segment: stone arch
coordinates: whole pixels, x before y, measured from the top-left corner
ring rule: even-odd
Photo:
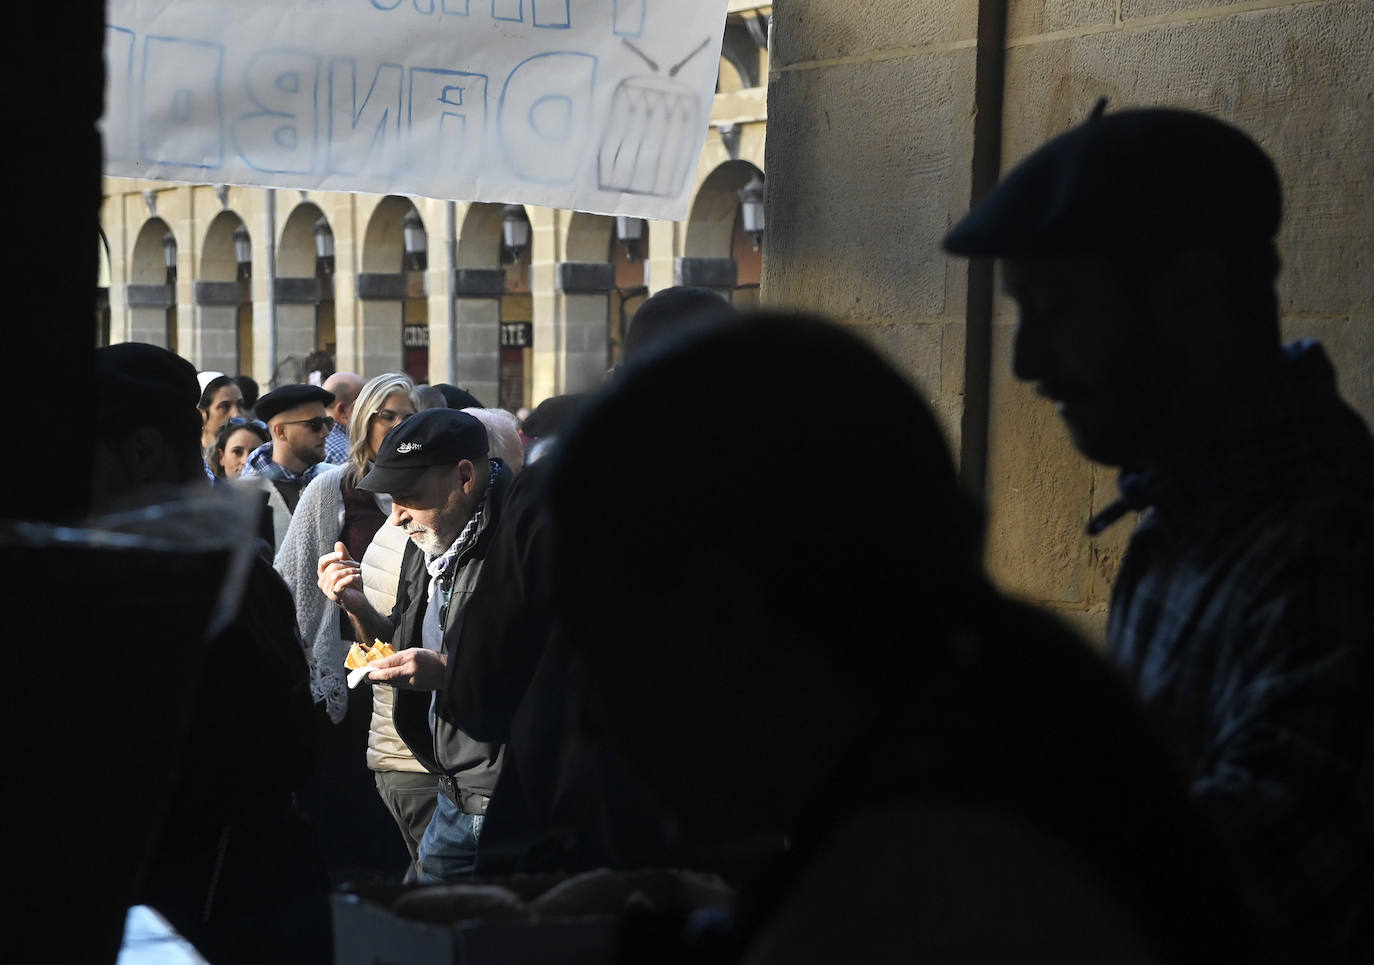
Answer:
[[[338,337],[334,297],[333,260],[321,261],[316,244],[316,226],[322,221],[329,227],[328,215],[316,204],[303,199],[290,210],[281,227],[277,251],[277,275],[274,295],[277,301],[278,344],[287,348],[288,353],[302,357],[322,351],[337,357]]]
[[[728,17],[722,39],[721,56],[717,84],[717,93],[732,93],[744,89],[760,86],[762,79],[762,66],[760,32],[743,16]]]
[[[763,177],[761,169],[746,160],[732,160],[720,164],[703,181],[691,206],[686,227],[684,255],[692,257],[728,257],[732,254],[740,206],[738,191],[755,176]]]
[[[456,267],[466,269],[496,269],[501,267],[502,223],[503,205],[490,203],[472,203],[468,208],[464,216],[457,240]]]
[[[126,296],[129,310],[128,340],[160,345],[174,352],[180,351],[178,345],[175,270],[169,270],[165,261],[164,239],[175,236],[167,222],[156,216],[150,218],[140,227],[131,250]]]
[[[111,313],[109,295],[111,285],[112,271],[109,243],[102,227],[97,226],[98,234],[97,286],[96,301],[96,347],[106,346],[111,343]]]
[[[316,223],[322,218],[327,218],[323,211],[312,202],[302,201],[293,208],[283,223],[277,250],[277,273],[279,277],[310,278],[316,275],[317,262],[314,231]]]
[[[167,281],[167,272],[164,256],[163,239],[169,235],[175,236],[168,224],[159,217],[150,217],[139,229],[131,252],[129,277],[132,285],[165,285]]]
[[[111,259],[109,242],[102,227],[97,226],[98,234],[98,251],[97,286],[106,289],[110,287],[112,274]]]
[[[372,213],[364,233],[361,266],[363,273],[395,273],[404,269],[404,236],[402,221],[412,210],[418,211],[410,200],[401,196],[391,195],[381,200]]]
[[[232,210],[223,210],[214,216],[207,227],[201,243],[198,276],[193,290],[197,309],[193,355],[199,367],[234,374],[247,371],[253,365],[252,306],[248,279],[250,268],[241,275],[234,237],[239,230],[248,230],[242,218]]]
[[[614,237],[615,221],[613,217],[574,211],[570,220],[566,238],[565,262],[608,262]]]
[[[761,274],[761,250],[743,229],[739,191],[755,177],[763,178],[763,170],[747,160],[730,160],[719,165],[704,179],[691,206],[684,239],[684,256],[678,263],[678,283],[702,285],[720,290],[742,307],[756,304]]]
[[[207,228],[201,247],[198,278],[203,281],[220,282],[234,282],[238,280],[238,264],[234,241],[234,234],[240,226],[246,227],[242,219],[233,211],[223,210],[214,217]]]
[[[736,63],[726,56],[722,56],[719,63],[716,93],[734,93],[752,86],[747,76]]]

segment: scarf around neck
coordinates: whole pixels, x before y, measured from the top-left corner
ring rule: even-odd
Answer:
[[[454,541],[444,553],[427,561],[426,567],[430,577],[427,593],[427,601],[432,601],[437,586],[462,550],[469,544],[480,525],[487,503],[487,498],[496,482],[502,466],[498,460],[492,460],[488,484],[472,516]]]

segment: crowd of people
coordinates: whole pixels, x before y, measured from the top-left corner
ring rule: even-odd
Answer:
[[[1018,315],[1012,370],[1052,401],[1084,456],[1120,470],[1121,498],[1092,520],[1092,533],[1143,512],[1114,586],[1106,652],[993,586],[984,569],[982,501],[962,488],[941,428],[919,390],[859,336],[827,319],[771,310],[741,314],[713,291],[674,286],[649,297],[631,321],[623,361],[595,391],[551,398],[518,417],[453,386],[418,386],[403,373],[345,374],[267,391],[140,343],[98,350],[101,393],[140,422],[103,430],[98,464],[111,506],[152,484],[197,485],[260,504],[257,549],[233,622],[209,646],[250,672],[231,678],[213,658],[199,680],[188,749],[142,896],[215,962],[330,961],[328,892],[347,882],[452,883],[518,873],[678,867],[718,871],[738,890],[735,902],[660,931],[655,961],[757,963],[862,961],[1370,962],[1374,947],[1374,445],[1368,427],[1341,398],[1320,345],[1281,342],[1275,288],[1281,189],[1272,162],[1244,132],[1197,113],[1158,109],[1101,113],[1040,147],[947,234],[951,255],[997,259]],[[350,678],[346,655],[378,640],[396,650]]]

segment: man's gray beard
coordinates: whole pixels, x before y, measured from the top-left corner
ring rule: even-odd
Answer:
[[[415,542],[418,547],[430,557],[436,557],[442,555],[448,548],[447,544],[442,544],[432,531],[426,530],[414,536],[408,536]]]

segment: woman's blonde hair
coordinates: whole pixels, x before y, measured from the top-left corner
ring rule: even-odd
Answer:
[[[421,406],[414,382],[406,374],[393,372],[379,375],[370,380],[364,385],[357,398],[348,420],[347,430],[349,453],[345,475],[347,483],[355,486],[363,478],[374,455],[368,451],[368,437],[372,418],[383,406],[388,397],[402,393],[410,400],[416,411],[420,411]]]

